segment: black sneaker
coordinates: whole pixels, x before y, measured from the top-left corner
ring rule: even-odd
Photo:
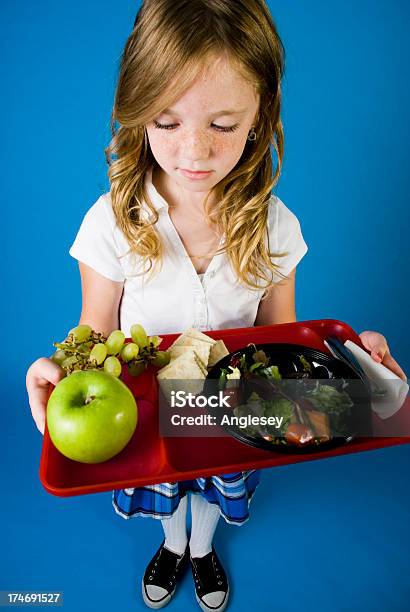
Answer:
[[[188,545],[183,555],[180,556],[164,547],[165,539],[148,565],[144,574],[142,582],[142,593],[145,604],[151,608],[158,609],[163,607],[168,604],[175,592],[176,588],[176,584],[188,562],[189,554],[189,549]]]
[[[212,551],[203,557],[197,558],[190,557],[192,571],[195,583],[196,597],[198,603],[202,610],[222,612],[227,605],[229,593],[229,586],[226,574],[218,557],[212,545]]]

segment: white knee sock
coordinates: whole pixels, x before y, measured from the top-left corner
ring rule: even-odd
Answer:
[[[191,506],[192,526],[190,540],[190,551],[191,557],[202,557],[211,552],[212,542],[214,534],[220,515],[219,507],[209,502],[199,494],[191,493]]]
[[[182,555],[185,551],[188,539],[187,536],[186,524],[187,504],[187,495],[180,499],[179,505],[177,509],[170,518],[160,520],[162,524],[165,536],[165,547],[178,555]]]

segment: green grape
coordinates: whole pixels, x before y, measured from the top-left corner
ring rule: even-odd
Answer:
[[[78,359],[77,355],[70,355],[63,360],[61,364],[60,364],[62,368],[66,368],[71,367],[78,363]]]
[[[122,369],[121,364],[118,358],[114,356],[108,356],[104,362],[104,370],[108,373],[116,377],[119,377],[121,373]]]
[[[151,361],[153,365],[161,368],[168,364],[170,361],[171,356],[169,352],[165,351],[157,351],[157,352],[155,356]]]
[[[144,362],[136,361],[138,362],[133,361],[135,362],[130,362],[128,365],[129,369],[129,373],[133,376],[137,376],[141,374],[145,371],[146,367],[145,363]]]
[[[132,339],[139,347],[141,349],[147,346],[148,344],[148,340],[147,335],[142,325],[138,324],[135,324],[131,326],[130,332]]]
[[[51,357],[51,360],[57,364],[61,366],[62,362],[66,359],[66,355],[64,351],[65,350],[57,349],[53,354]]]
[[[148,338],[148,342],[153,344],[153,345],[155,348],[159,346],[162,340],[163,339],[158,336],[149,336]]]
[[[108,355],[114,355],[118,354],[121,350],[123,346],[125,339],[125,334],[119,330],[114,330],[108,337],[106,343],[107,351]]]
[[[128,362],[131,360],[136,358],[139,352],[139,348],[137,344],[131,342],[124,345],[121,351],[121,357],[123,361]]]
[[[90,337],[92,333],[92,329],[89,325],[85,324],[81,324],[74,328],[69,331],[69,335],[72,335],[75,342],[78,343],[82,343],[88,340]]]
[[[101,365],[104,361],[107,355],[107,349],[106,345],[102,343],[99,343],[94,345],[89,356],[89,361],[94,361],[98,364],[96,365]]]

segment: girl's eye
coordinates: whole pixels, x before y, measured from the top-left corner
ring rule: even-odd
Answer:
[[[237,129],[239,124],[236,124],[232,126],[227,127],[219,126],[214,124],[210,124],[217,130],[223,132],[233,132]],[[169,124],[167,125],[161,124],[154,120],[153,122],[156,128],[160,129],[173,130],[179,124]]]

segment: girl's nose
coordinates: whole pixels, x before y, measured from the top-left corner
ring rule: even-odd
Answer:
[[[212,145],[212,136],[201,131],[197,130],[186,133],[180,143],[183,153],[183,157],[193,161],[208,158]]]

